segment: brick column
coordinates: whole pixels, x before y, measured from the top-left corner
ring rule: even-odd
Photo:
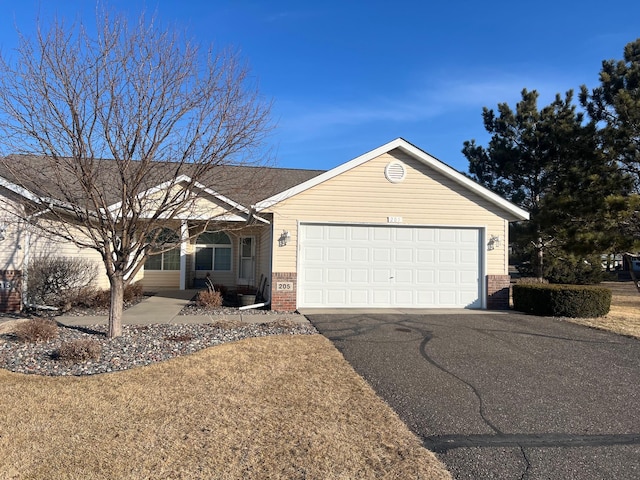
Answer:
[[[0,312],[9,313],[21,311],[22,303],[22,271],[18,270],[0,270]]]
[[[278,272],[272,273],[271,302],[271,309],[273,310],[287,312],[292,312],[296,310],[296,305],[297,291],[296,287],[297,281],[297,274],[289,272]]]
[[[502,310],[509,309],[510,277],[509,275],[487,275],[487,309],[494,310]]]

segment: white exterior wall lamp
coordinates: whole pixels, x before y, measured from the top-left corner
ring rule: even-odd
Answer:
[[[487,244],[488,251],[489,250],[493,250],[501,246],[501,237],[497,235],[491,235]]]

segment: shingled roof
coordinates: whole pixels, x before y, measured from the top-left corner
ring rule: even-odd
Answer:
[[[198,176],[198,182],[211,190],[248,208],[260,201],[282,192],[322,174],[325,170],[313,170],[254,166],[219,165],[210,167],[206,174]],[[21,155],[11,155],[0,160],[0,177],[39,198],[47,198],[80,205],[86,200],[85,190],[80,183],[83,175],[78,174],[79,164],[66,159],[57,162],[49,157]],[[112,205],[122,200],[122,184],[119,164],[114,160],[96,160],[91,162],[86,170],[103,194],[108,204]],[[166,162],[157,162],[141,182],[142,190],[153,188],[175,178],[177,169],[180,168],[180,174],[190,177],[196,174],[197,165]],[[141,165],[137,162],[131,162],[131,172]]]

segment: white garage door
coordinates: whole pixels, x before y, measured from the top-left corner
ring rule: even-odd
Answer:
[[[482,307],[480,275],[481,270],[480,231],[476,228],[454,228],[301,224],[299,232],[298,307],[380,307],[429,308],[458,307],[477,308]]]

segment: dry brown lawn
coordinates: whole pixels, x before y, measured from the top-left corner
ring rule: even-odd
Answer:
[[[0,371],[0,479],[297,479],[356,479],[360,478],[431,479],[451,478],[441,463],[420,442],[348,364],[326,338],[316,335],[260,338],[222,345],[163,363],[124,372],[84,377],[42,377]]]
[[[607,330],[624,335],[640,338],[640,294],[632,282],[604,282],[602,285],[612,290],[612,299],[611,310],[605,317],[584,319],[570,319],[570,321],[595,328]]]

